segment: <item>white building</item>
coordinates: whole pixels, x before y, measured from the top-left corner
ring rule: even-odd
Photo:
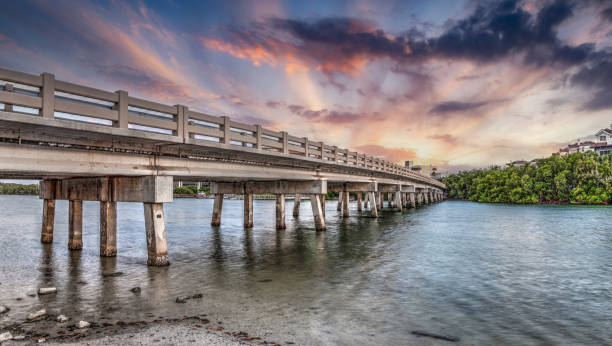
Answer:
[[[583,137],[577,139],[566,147],[559,150],[559,155],[565,155],[579,152],[594,151],[601,155],[612,153],[612,123],[609,128],[602,129],[591,135]]]

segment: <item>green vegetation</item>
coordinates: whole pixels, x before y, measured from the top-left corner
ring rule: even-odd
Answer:
[[[0,183],[0,194],[9,195],[38,195],[39,191],[39,186],[36,184],[25,185],[21,184],[9,183]]]
[[[197,194],[198,192],[197,187],[193,185],[184,185],[186,186],[176,187],[173,192],[175,194]]]
[[[454,198],[480,202],[529,204],[540,203],[609,204],[612,200],[612,155],[599,155],[593,152],[588,152],[561,156],[554,155],[548,158],[539,160],[535,163],[509,167],[505,168],[495,167],[485,170],[476,170],[454,174],[442,180],[449,190],[449,197]]]

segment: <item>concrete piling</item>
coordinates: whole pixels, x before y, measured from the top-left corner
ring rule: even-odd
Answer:
[[[254,194],[250,193],[246,193],[248,194],[244,194],[244,227],[248,228],[252,228],[253,226],[253,204]]]
[[[143,203],[144,207],[145,227],[146,231],[148,259],[147,263],[151,266],[164,266],[169,265],[169,261],[167,253],[167,246],[165,224],[164,220],[163,203]]]
[[[344,191],[340,191],[338,197],[337,207],[337,211],[341,211],[342,209],[343,197]]]
[[[213,211],[211,225],[214,226],[220,226],[221,220],[223,201],[223,194],[219,193],[217,193],[214,198]]]
[[[117,252],[116,245],[116,235],[117,225],[116,220],[117,216],[116,209],[116,202],[106,201],[100,201],[100,256],[109,257],[115,257]]]
[[[284,229],[286,228],[285,219],[285,194],[276,194],[276,228],[279,229]]]
[[[357,192],[357,208],[358,212],[361,212],[362,210],[362,192]]]
[[[321,204],[321,200],[324,200],[323,195],[317,196],[316,194],[312,194],[310,197],[313,216],[315,224],[315,229],[318,231],[326,231],[325,219],[323,209]]]
[[[349,201],[350,195],[348,191],[344,191],[342,194],[342,208],[343,206],[342,217],[344,218],[348,218],[349,216]]]
[[[82,249],[83,245],[82,238],[82,206],[83,204],[81,200],[69,200],[69,233],[68,248],[71,250],[78,250]]]
[[[378,204],[375,196],[376,196],[377,193],[372,191],[368,191],[370,192],[367,192],[368,196],[368,200],[370,203],[370,215],[373,217],[377,218],[378,216]],[[379,193],[378,193],[379,195],[381,194]]]
[[[293,214],[294,217],[299,217],[299,212],[301,200],[301,194],[296,194],[294,199]]]
[[[52,243],[53,239],[54,222],[55,210],[55,199],[44,199],[43,204],[42,222],[41,239],[41,243]]]

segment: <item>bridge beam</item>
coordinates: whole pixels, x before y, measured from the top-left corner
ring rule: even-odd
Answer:
[[[257,181],[235,182],[215,182],[211,183],[210,188],[211,193],[216,194],[248,194],[246,193],[261,194],[267,193],[276,194],[323,194],[327,193],[327,182],[324,180],[298,181],[279,180],[275,181]]]

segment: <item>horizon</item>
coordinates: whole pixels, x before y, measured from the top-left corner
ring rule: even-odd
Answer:
[[[27,1],[8,4],[0,16],[0,67],[31,73],[53,72],[58,79],[110,90],[128,90],[132,95],[171,104],[179,103],[216,115],[228,115],[239,121],[259,124],[377,156],[402,164],[406,160],[435,165],[442,170],[454,171],[502,165],[512,161],[547,157],[569,142],[606,127],[612,122],[612,6],[602,1],[453,1],[428,4],[397,2],[317,2],[308,4],[285,2],[234,2],[230,5],[195,2],[134,2],[106,3],[95,1],[46,3]]]

